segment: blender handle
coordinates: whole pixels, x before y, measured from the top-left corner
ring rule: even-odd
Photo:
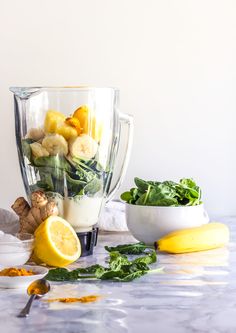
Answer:
[[[130,157],[132,145],[133,137],[133,117],[130,115],[122,113],[119,113],[119,114],[120,132],[121,130],[122,124],[128,126],[128,131],[126,145],[125,150],[124,148],[125,153],[120,170],[120,172],[117,178],[117,181],[109,192],[107,199],[106,197],[106,202],[110,200],[111,200],[115,193],[119,188],[123,181],[126,173]],[[119,135],[118,150],[120,145],[121,137],[123,135]]]

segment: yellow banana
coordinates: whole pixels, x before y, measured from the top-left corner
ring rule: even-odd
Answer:
[[[162,251],[173,253],[184,253],[208,250],[224,246],[229,242],[229,228],[225,225],[221,223],[214,222],[198,227],[185,229],[173,232],[168,234],[160,239],[155,243],[155,247]]]

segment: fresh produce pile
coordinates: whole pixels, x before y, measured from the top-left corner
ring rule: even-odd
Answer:
[[[98,264],[94,265],[84,268],[78,268],[74,270],[70,271],[64,268],[58,268],[50,270],[46,278],[47,279],[53,281],[75,281],[79,279],[93,279],[108,280],[120,282],[128,282],[140,277],[150,272],[160,272],[163,268],[159,268],[154,270],[150,270],[149,265],[156,262],[157,258],[156,253],[153,247],[146,246],[145,244],[140,242],[141,243],[119,245],[116,247],[104,247],[109,253],[110,257],[109,260],[108,267],[103,266]],[[139,255],[144,253],[144,256],[138,257],[134,259],[130,260],[126,255]]]
[[[29,130],[26,136],[22,141],[22,148],[23,154],[26,159],[26,163],[32,166],[37,175],[37,182],[29,186],[32,192],[39,189],[49,192],[58,193],[63,196],[65,191],[65,182],[66,184],[66,195],[70,197],[86,195],[92,196],[100,191],[105,178],[109,175],[98,162],[98,150],[102,134],[103,128],[101,123],[99,123],[88,107],[84,105],[78,108],[70,117],[66,118],[62,113],[52,110],[47,111],[43,128],[33,128]]]
[[[181,179],[179,183],[171,181],[157,182],[159,181],[146,181],[136,177],[134,180],[136,188],[131,188],[130,191],[125,192],[121,195],[121,199],[125,201],[130,204],[138,205],[155,206],[192,206],[201,204],[201,190],[192,179],[186,179],[188,178]]]

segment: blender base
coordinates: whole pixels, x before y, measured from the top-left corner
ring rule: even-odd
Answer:
[[[94,228],[90,231],[82,232],[76,232],[81,244],[81,257],[83,257],[88,256],[93,254],[93,250],[97,243],[98,231],[98,227],[92,227]]]

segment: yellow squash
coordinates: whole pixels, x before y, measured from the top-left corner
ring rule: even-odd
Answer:
[[[214,222],[198,227],[185,229],[173,232],[168,234],[157,241],[155,245],[160,251],[164,251],[170,253],[178,254],[179,253],[184,253],[201,251],[208,250],[216,248],[225,246],[229,241],[229,230],[227,226],[221,223]]]

